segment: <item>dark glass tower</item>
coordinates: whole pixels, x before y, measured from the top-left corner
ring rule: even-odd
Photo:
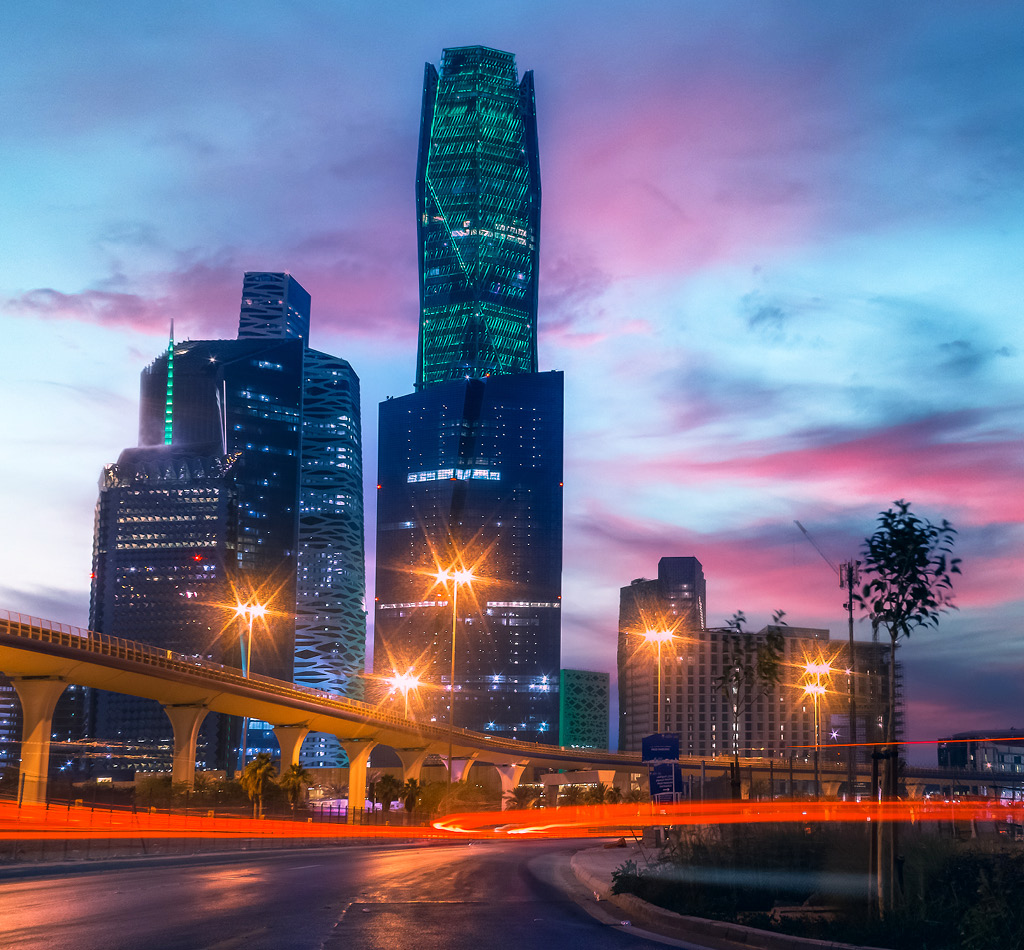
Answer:
[[[301,443],[303,342],[298,338],[184,342],[174,344],[173,371],[172,445],[221,441],[226,452],[241,454],[236,480],[238,493],[236,599],[266,604],[269,610],[253,643],[251,671],[287,680],[293,679],[298,532],[299,478]],[[153,445],[164,441],[168,358],[164,353],[142,373],[140,417],[140,445]]]
[[[213,444],[219,453],[234,457],[230,584],[215,605],[203,600],[204,616],[216,610],[238,635],[244,623],[233,615],[237,602],[266,604],[269,612],[254,625],[250,671],[356,697],[362,696],[366,635],[359,379],[345,360],[307,348],[311,298],[296,280],[286,273],[246,272],[237,340],[173,342],[141,375],[140,442],[147,452],[168,451],[184,455],[197,443]],[[342,765],[342,754],[334,737],[310,736],[302,752],[304,765]],[[174,640],[174,617],[153,611],[154,629],[138,626],[138,639],[153,643]],[[107,633],[112,594],[103,588],[94,602],[95,628]],[[247,730],[251,749],[277,750],[270,730],[256,724]],[[154,587],[142,587],[136,594],[144,602]],[[112,549],[102,555],[113,564],[118,560]]]
[[[237,666],[240,660],[238,629],[226,604],[230,603],[237,531],[235,481],[238,455],[222,455],[219,442],[205,446],[161,445],[124,450],[117,463],[104,466],[96,512],[89,628],[114,636],[137,640],[176,652]],[[91,690],[90,733],[107,743],[107,757],[98,767],[109,773],[169,770],[173,745],[172,725],[158,702],[103,690]],[[202,724],[196,754],[203,768],[222,769],[229,767],[232,740],[230,716],[209,715]]]
[[[449,684],[453,614],[451,590],[437,584],[431,573],[460,561],[477,576],[471,591],[460,590],[456,628],[456,725],[512,737],[555,742],[557,737],[560,640],[562,517],[562,373],[551,372],[453,381],[381,403],[378,478],[377,587],[374,665],[379,676],[413,669],[433,684]],[[426,690],[423,695],[432,718],[447,723],[447,690]]]
[[[417,176],[417,198],[421,313],[416,388],[459,377],[506,373],[531,373],[537,371],[537,300],[541,194],[533,74],[527,71],[519,83],[514,55],[480,46],[444,50],[440,76],[432,64],[426,63]]]
[[[378,472],[377,589],[374,666],[379,677],[412,669],[438,687],[421,692],[430,719],[448,722],[453,618],[455,629],[455,725],[514,737],[554,742],[557,738],[561,595],[563,379],[561,373],[537,373],[537,291],[540,185],[532,73],[519,82],[513,55],[481,47],[445,49],[440,72],[426,65],[417,184],[421,311],[415,393],[381,403]],[[471,569],[479,580],[459,593],[457,617],[452,593],[429,575],[455,563]]]

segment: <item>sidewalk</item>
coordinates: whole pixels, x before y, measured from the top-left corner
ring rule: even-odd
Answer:
[[[732,950],[736,948],[762,948],[766,950],[878,950],[878,948],[861,948],[843,943],[803,938],[769,932],[732,923],[685,916],[658,907],[629,894],[615,895],[611,894],[612,872],[628,860],[634,860],[641,869],[656,855],[656,851],[641,849],[633,843],[624,847],[594,848],[577,852],[570,861],[571,868],[577,879],[594,894],[596,901],[607,901],[632,922],[655,933],[715,950]]]

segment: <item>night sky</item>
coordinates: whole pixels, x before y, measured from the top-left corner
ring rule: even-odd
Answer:
[[[1024,287],[1024,2],[646,2],[244,3],[38,2],[6,10],[0,74],[0,298],[6,366],[0,382],[0,515],[5,532],[0,607],[83,625],[87,622],[93,511],[101,467],[137,441],[139,371],[163,349],[172,316],[178,339],[234,338],[244,270],[289,270],[313,296],[311,346],[349,359],[362,381],[369,583],[372,598],[376,404],[412,390],[418,317],[414,185],[423,67],[447,46],[484,44],[516,53],[519,70],[535,70],[543,188],[540,311],[540,368],[566,371],[566,434],[563,665],[614,671],[618,588],[655,571],[661,555],[696,555],[704,565],[712,625],[742,608],[756,629],[782,608],[792,624],[825,626],[845,638],[844,598],[830,569],[792,523],[800,519],[834,563],[853,557],[880,510],[905,497],[922,516],[949,519],[959,531],[958,612],[911,637],[904,650],[909,738],[926,739],[956,731],[1024,727],[1024,559],[1022,303]],[[911,758],[932,763],[935,751],[923,746]]]

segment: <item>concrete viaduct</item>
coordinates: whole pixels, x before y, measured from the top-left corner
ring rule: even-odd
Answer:
[[[204,717],[212,711],[270,722],[280,747],[282,770],[298,763],[299,749],[308,732],[321,732],[337,736],[349,759],[349,810],[365,807],[366,772],[370,753],[378,744],[394,749],[402,763],[403,780],[418,778],[427,756],[436,755],[445,760],[452,742],[451,773],[454,781],[465,778],[471,766],[488,764],[497,770],[504,793],[517,785],[528,767],[538,766],[564,773],[545,776],[546,784],[600,782],[620,784],[624,776],[646,775],[639,754],[575,749],[500,738],[463,729],[413,721],[364,703],[260,675],[243,676],[237,669],[64,624],[0,610],[0,672],[11,680],[22,706],[21,797],[26,802],[45,802],[53,714],[59,697],[70,683],[152,699],[162,704],[172,725],[174,739],[172,782],[194,783],[197,734]],[[814,784],[813,767],[807,762],[741,757],[741,777],[745,786],[758,781],[777,794],[810,793]],[[903,775],[909,795],[920,798],[927,784],[984,795],[1009,786],[995,776],[913,769]],[[680,764],[692,783],[728,773],[729,758],[704,759],[683,757]],[[821,766],[821,786],[826,796],[838,795],[846,767]],[[868,782],[871,775],[862,772],[857,780]]]

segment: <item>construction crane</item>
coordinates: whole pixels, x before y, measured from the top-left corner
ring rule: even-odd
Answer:
[[[844,606],[848,613],[849,652],[849,743],[847,761],[848,794],[852,797],[856,771],[856,719],[854,629],[854,589],[859,580],[859,570],[860,562],[855,560],[848,561],[837,567],[825,553],[799,520],[793,522],[809,542],[837,576],[839,580],[839,586],[847,591],[847,600]]]

